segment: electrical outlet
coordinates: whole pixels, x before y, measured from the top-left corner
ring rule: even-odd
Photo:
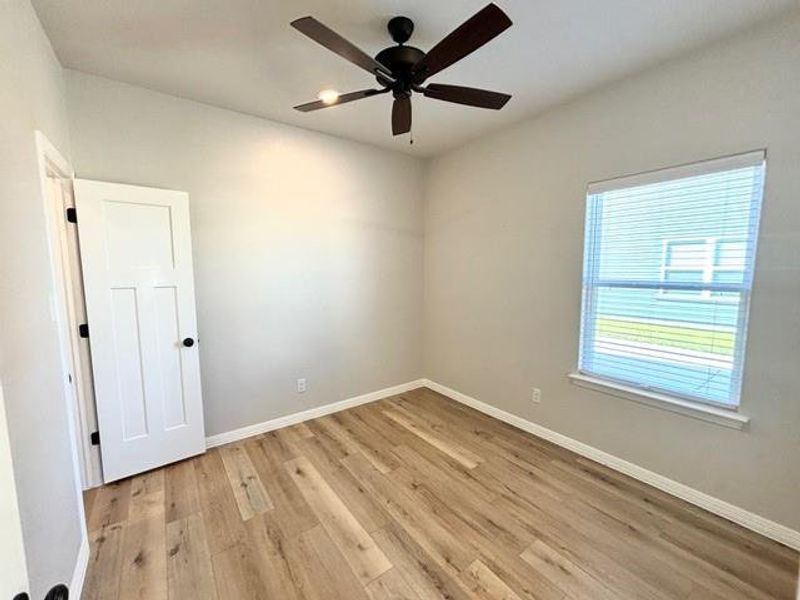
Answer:
[[[532,393],[531,399],[533,403],[541,403],[541,390],[538,388],[533,388]]]
[[[297,379],[297,391],[298,393],[302,393],[306,392],[307,387],[307,383],[306,378],[299,378],[301,379]]]

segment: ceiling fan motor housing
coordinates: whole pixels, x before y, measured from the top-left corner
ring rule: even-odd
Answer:
[[[389,69],[395,78],[401,89],[409,91],[413,82],[413,67],[426,55],[423,51],[417,48],[410,46],[401,45],[387,48],[381,51],[376,55],[375,59]],[[378,78],[379,83],[382,80]]]
[[[414,77],[412,72],[415,65],[425,56],[424,52],[417,48],[404,45],[412,35],[414,28],[413,20],[403,16],[396,16],[389,20],[387,28],[392,38],[398,45],[389,47],[381,51],[375,56],[375,60],[387,67],[392,73],[396,82],[390,85],[395,97],[407,96],[411,94]],[[382,85],[386,85],[379,75],[378,80]]]

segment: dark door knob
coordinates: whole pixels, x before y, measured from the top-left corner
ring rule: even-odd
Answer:
[[[191,338],[187,337],[182,342],[183,346],[188,347],[186,348],[191,347],[195,344],[195,340]]]

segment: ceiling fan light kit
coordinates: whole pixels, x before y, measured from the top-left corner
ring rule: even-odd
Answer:
[[[413,34],[414,22],[405,16],[392,17],[387,24],[389,34],[397,45],[383,49],[373,58],[325,25],[310,16],[295,20],[290,25],[321,45],[372,74],[380,87],[339,94],[327,89],[319,95],[319,100],[295,106],[298,111],[308,112],[390,92],[394,97],[391,120],[393,136],[408,133],[411,129],[412,118],[411,97],[414,92],[433,99],[475,107],[500,110],[512,96],[507,94],[470,87],[432,83],[423,85],[427,79],[460,60],[493,39],[512,25],[511,19],[493,2],[471,17],[427,52],[406,44]]]

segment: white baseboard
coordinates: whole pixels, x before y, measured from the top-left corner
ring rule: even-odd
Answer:
[[[238,441],[242,439],[299,423],[375,401],[425,386],[425,380],[421,379],[409,382],[314,408],[222,433],[206,437],[206,447],[210,448]]]
[[[597,462],[740,525],[748,529],[796,550],[800,550],[800,532],[792,529],[680,483],[576,440],[536,424],[430,380],[424,380],[424,385],[432,390],[479,411]]]
[[[90,556],[90,548],[88,535],[84,535],[81,544],[69,588],[69,594],[70,598],[80,599],[81,596]]]

